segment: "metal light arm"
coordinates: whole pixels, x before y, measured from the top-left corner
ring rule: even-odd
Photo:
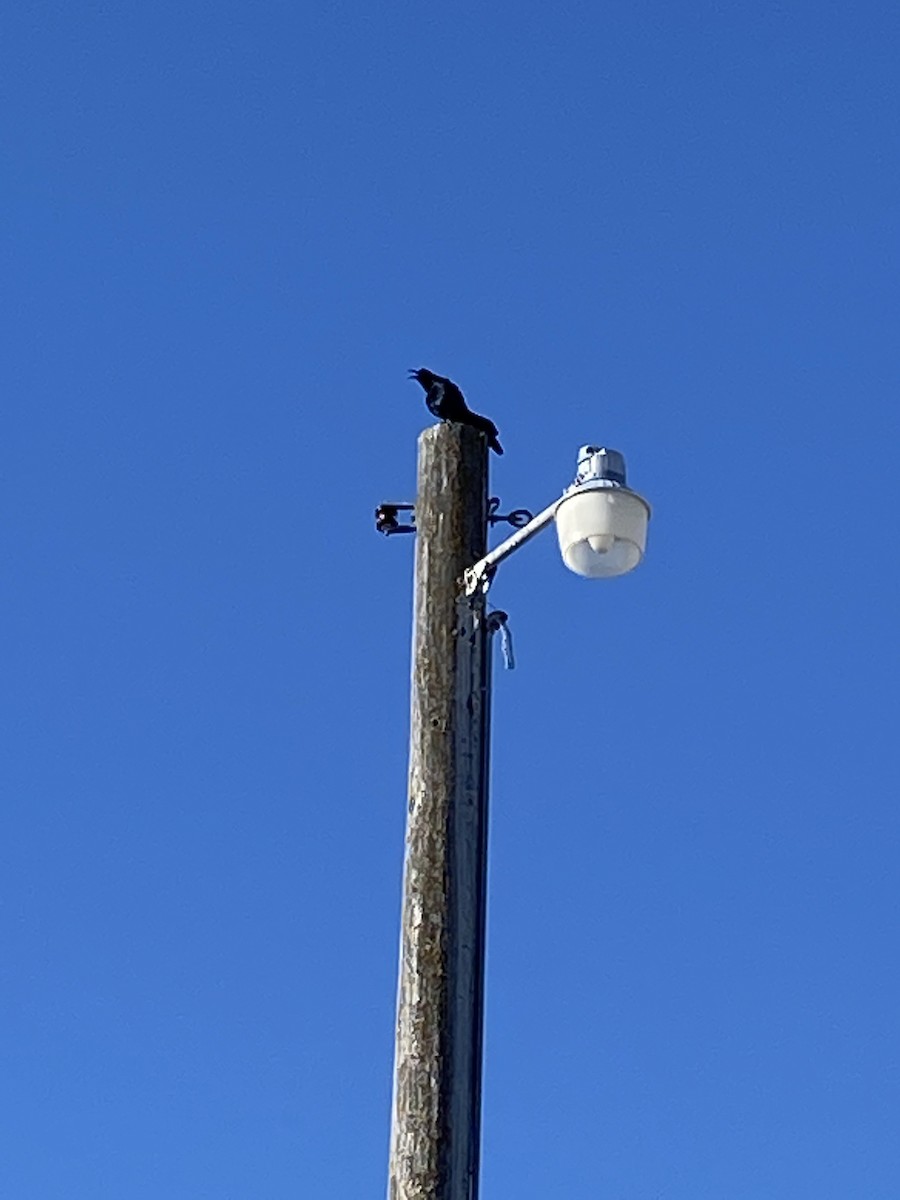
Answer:
[[[465,595],[472,596],[479,592],[487,593],[498,565],[553,521],[558,506],[562,497],[560,497],[471,567],[465,571]]]

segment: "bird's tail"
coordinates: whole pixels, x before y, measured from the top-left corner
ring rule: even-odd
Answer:
[[[471,417],[471,423],[486,434],[489,447],[499,455],[503,455],[503,450],[499,442],[497,426],[489,418],[473,413]]]

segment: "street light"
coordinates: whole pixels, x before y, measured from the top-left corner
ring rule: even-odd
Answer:
[[[556,522],[562,559],[573,572],[588,578],[608,578],[627,573],[638,565],[644,553],[650,509],[646,501],[625,486],[625,466],[623,456],[616,451],[586,446],[580,452],[576,482],[564,495],[556,508]]]
[[[498,565],[555,519],[561,553],[565,565],[576,574],[588,578],[610,578],[627,573],[640,563],[645,549],[650,506],[640,495],[627,487],[624,457],[620,452],[602,447],[584,446],[579,451],[575,482],[559,498],[465,572],[466,595],[488,590]]]
[[[445,423],[426,429],[420,438],[416,505],[383,504],[376,512],[376,527],[384,533],[416,532],[416,552],[409,778],[388,1200],[478,1200],[485,944],[492,634],[505,622],[505,614],[487,611],[487,593],[499,564],[555,520],[563,562],[576,573],[586,578],[606,578],[630,572],[643,558],[650,509],[646,501],[626,486],[623,455],[605,448],[585,445],[579,453],[575,482],[553,503],[486,554],[487,525],[502,518],[517,526],[522,511],[498,519],[487,501],[487,444],[483,433],[469,425]]]

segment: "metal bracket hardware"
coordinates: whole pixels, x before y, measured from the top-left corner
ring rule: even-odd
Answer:
[[[523,508],[514,510],[507,514],[499,514],[497,510],[501,502],[499,497],[492,497],[488,503],[488,521],[491,526],[501,523],[507,523],[515,528],[522,528],[533,519],[533,514],[528,510]]]
[[[415,505],[408,503],[384,503],[375,509],[375,522],[376,530],[388,536],[394,534],[416,532]],[[523,528],[534,518],[529,510],[522,508],[513,510],[505,515],[497,512],[501,502],[499,497],[492,497],[488,503],[488,522],[491,527],[497,524],[506,523],[517,529]],[[399,518],[400,513],[409,514],[408,520],[404,523]]]
[[[406,533],[414,533],[416,529],[414,504],[402,503],[395,504],[385,503],[375,509],[375,524],[376,530],[388,536],[393,534]],[[409,520],[405,523],[401,523],[397,515],[401,513],[410,513]]]
[[[501,640],[501,646],[506,670],[512,670],[515,666],[515,659],[513,650],[511,633],[508,622],[508,614],[501,610],[495,610],[488,614],[488,632],[493,635],[499,632]]]

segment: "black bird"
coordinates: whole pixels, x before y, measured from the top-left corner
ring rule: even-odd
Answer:
[[[498,430],[494,423],[487,418],[470,411],[459,387],[448,378],[440,376],[425,368],[410,369],[410,378],[417,380],[426,392],[426,405],[433,415],[443,420],[470,425],[486,434],[489,446],[500,456],[504,453],[498,439]]]

